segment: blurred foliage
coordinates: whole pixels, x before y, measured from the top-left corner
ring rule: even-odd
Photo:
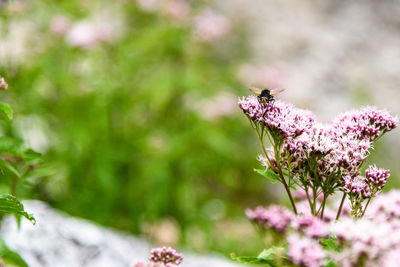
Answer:
[[[138,8],[134,1],[118,1],[112,4],[111,9],[116,9],[124,21],[124,33],[114,41],[101,43],[88,49],[71,46],[65,41],[65,37],[51,34],[50,25],[54,15],[63,15],[74,21],[85,19],[107,2],[91,1],[33,1],[23,4],[17,2],[14,6],[2,7],[0,30],[9,36],[18,32],[10,32],[17,21],[27,22],[35,30],[26,52],[20,60],[1,60],[0,73],[5,76],[10,86],[8,98],[20,118],[20,127],[10,127],[10,134],[19,137],[25,136],[35,149],[39,140],[42,145],[37,147],[44,155],[44,163],[35,176],[29,179],[29,183],[17,188],[24,197],[40,198],[73,215],[90,219],[105,225],[138,233],[145,232],[146,225],[156,225],[166,219],[174,221],[178,229],[180,244],[199,250],[235,251],[245,253],[260,247],[256,238],[253,246],[238,246],[242,241],[241,234],[251,225],[235,218],[244,218],[244,207],[268,202],[271,197],[266,190],[267,181],[251,171],[257,164],[255,158],[257,152],[256,139],[245,117],[234,107],[232,112],[222,116],[206,117],[199,105],[211,101],[222,92],[228,93],[233,106],[237,97],[248,93],[236,80],[237,65],[248,56],[246,33],[239,23],[235,27],[235,32],[217,44],[195,42],[190,23],[177,23],[156,12],[146,12]],[[192,12],[204,7],[204,3],[192,2]]]

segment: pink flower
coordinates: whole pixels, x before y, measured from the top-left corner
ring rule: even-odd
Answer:
[[[207,9],[198,14],[194,19],[194,31],[195,39],[202,42],[208,43],[212,43],[219,40],[229,34],[231,30],[231,25],[230,21],[226,17],[221,14],[219,14],[214,11]]]
[[[8,85],[4,78],[2,77],[0,77],[0,89],[6,90],[8,89]]]
[[[301,216],[297,216],[293,219],[292,223],[292,227],[296,230],[303,233],[307,236],[311,238],[321,238],[325,237],[325,238],[329,236],[328,227],[327,223],[323,222],[322,220],[315,216],[311,215],[303,215]]]
[[[68,30],[71,24],[71,22],[67,17],[60,15],[56,15],[51,21],[50,29],[53,34],[58,35],[64,35]]]
[[[190,9],[190,8],[187,2],[182,0],[168,0],[165,4],[163,8],[163,12],[169,17],[174,20],[180,22],[185,20],[189,17]]]
[[[381,168],[377,169],[376,165],[370,165],[368,169],[367,168],[365,172],[366,174],[366,180],[370,185],[372,187],[377,191],[381,190],[385,185],[387,180],[390,176],[390,170],[388,170]]]
[[[267,208],[260,206],[256,207],[254,210],[248,209],[246,210],[246,214],[250,221],[254,222],[258,224],[265,229],[271,229],[276,231],[282,233],[286,232],[289,225],[294,215],[289,210],[284,207],[279,206],[275,205],[272,205]]]
[[[171,264],[178,265],[182,262],[184,256],[180,253],[177,253],[176,250],[170,247],[164,247],[160,248],[155,248],[151,250],[150,262],[151,261],[157,263],[157,262],[167,264]],[[172,266],[170,265],[167,267]]]
[[[301,135],[305,131],[313,126],[315,120],[313,115],[310,111],[298,109],[291,105],[278,100],[272,104],[270,103],[264,104],[259,102],[257,96],[251,95],[247,97],[239,100],[238,105],[249,118],[266,126],[270,131],[275,133],[283,138],[294,138]]]
[[[334,126],[338,133],[346,134],[351,133],[355,135],[359,139],[368,139],[373,141],[380,136],[386,132],[390,131],[397,127],[398,119],[399,118],[391,116],[387,110],[379,110],[374,107],[367,107],[360,110],[355,110],[349,111],[340,115],[334,122]]]
[[[288,236],[288,254],[290,258],[295,264],[303,266],[312,267],[318,267],[323,266],[326,260],[326,256],[324,251],[318,243],[319,242],[307,237],[301,237],[295,234]]]

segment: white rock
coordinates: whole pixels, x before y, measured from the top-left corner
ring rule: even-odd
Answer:
[[[129,267],[138,261],[147,259],[152,245],[144,239],[132,236],[127,233],[120,232],[97,225],[89,221],[72,217],[53,209],[43,202],[37,201],[25,201],[24,205],[26,210],[34,214],[37,221],[35,226],[23,218],[20,231],[13,217],[7,217],[3,222],[0,234],[9,247],[17,251],[28,263],[32,267],[84,267]],[[184,252],[185,258],[181,267],[208,267],[212,266],[221,267],[236,267],[240,266],[220,256],[200,255]]]

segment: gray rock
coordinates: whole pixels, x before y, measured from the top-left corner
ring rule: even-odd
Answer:
[[[28,262],[31,267],[84,267],[103,267],[129,267],[138,261],[147,259],[152,246],[149,242],[142,238],[135,237],[127,233],[120,232],[97,225],[89,221],[72,217],[53,209],[43,202],[37,201],[25,201],[24,205],[27,211],[34,214],[38,222],[33,226],[28,220],[23,220],[19,231],[14,218],[10,216],[3,221],[0,234],[9,247],[17,251]],[[185,258],[181,267],[207,267],[211,266],[226,267],[240,266],[220,256],[214,255],[196,255],[192,253],[184,252]]]

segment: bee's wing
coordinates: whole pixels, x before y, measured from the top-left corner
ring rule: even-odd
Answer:
[[[261,94],[262,90],[262,89],[254,87],[249,87],[249,90],[258,96]]]
[[[273,96],[284,91],[286,89],[281,88],[277,88],[275,89],[271,89],[270,91],[270,95]]]

